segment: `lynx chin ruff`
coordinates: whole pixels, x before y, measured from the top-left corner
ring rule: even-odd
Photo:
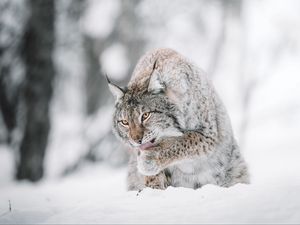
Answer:
[[[158,49],[147,53],[140,59],[126,88],[122,89],[108,80],[110,89],[115,98],[115,109],[113,123],[113,131],[119,139],[130,147],[130,156],[128,178],[128,190],[140,190],[146,187],[164,189],[168,186],[198,188],[206,184],[213,184],[226,187],[239,183],[249,183],[249,178],[246,164],[240,152],[232,131],[230,120],[224,106],[204,72],[183,56],[171,49]]]

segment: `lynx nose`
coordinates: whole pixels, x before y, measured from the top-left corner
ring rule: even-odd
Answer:
[[[142,145],[143,133],[143,129],[142,131],[141,127],[135,126],[131,128],[130,132],[130,136],[132,140],[136,143],[140,145],[141,143]]]
[[[142,137],[137,135],[137,136],[132,137],[132,140],[138,144],[142,144]]]
[[[142,138],[136,138],[138,139],[133,139],[136,143],[141,144],[142,144]]]

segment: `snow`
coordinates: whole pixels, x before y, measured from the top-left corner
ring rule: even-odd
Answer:
[[[14,163],[13,165],[14,160],[13,155],[9,148],[8,148],[5,146],[1,146],[0,149],[0,163],[1,167],[0,180],[0,187],[1,189],[1,185],[7,184],[7,183],[12,181],[13,179],[13,177],[9,175],[13,174],[14,170]]]
[[[265,181],[249,185],[239,184],[229,188],[224,188],[211,185],[207,185],[198,190],[170,187],[165,191],[146,188],[139,195],[136,191],[126,192],[125,187],[126,169],[111,169],[104,165],[92,166],[87,165],[84,170],[77,174],[64,179],[53,180],[34,185],[25,182],[17,185],[13,184],[2,187],[0,195],[0,223],[12,224],[23,223],[41,223],[52,224],[81,223],[85,224],[90,223],[299,223],[300,219],[300,190],[300,177],[275,179],[265,179]],[[9,200],[11,204],[12,211],[9,213]]]

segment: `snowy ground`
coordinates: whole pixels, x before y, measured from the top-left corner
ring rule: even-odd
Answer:
[[[200,189],[196,190],[180,188],[169,188],[165,191],[146,189],[137,196],[137,192],[125,192],[123,182],[126,173],[120,170],[107,172],[105,168],[99,167],[88,171],[79,179],[72,177],[62,181],[56,181],[46,184],[40,184],[34,188],[29,184],[25,183],[16,187],[7,186],[1,190],[0,199],[1,223],[130,223],[254,223],[258,222],[277,223],[296,223],[300,221],[300,179],[294,180],[291,186],[292,180],[279,181],[249,185],[237,185],[231,188],[222,188],[211,185],[207,185]],[[9,199],[11,203],[12,212],[9,212]]]
[[[104,165],[93,166],[87,165],[79,172],[66,178],[47,180],[36,185],[25,182],[17,184],[13,182],[7,182],[1,186],[0,199],[0,223],[9,224],[56,223],[81,223],[85,224],[90,223],[300,223],[300,176],[289,174],[284,175],[284,171],[276,178],[277,171],[274,167],[274,175],[267,178],[264,173],[253,177],[253,183],[249,185],[239,184],[230,188],[223,188],[211,185],[207,185],[197,190],[170,187],[165,191],[146,189],[137,195],[137,192],[125,192],[126,168],[112,169]],[[291,164],[292,169],[300,169],[296,165]],[[11,212],[9,208],[9,201],[11,206]]]

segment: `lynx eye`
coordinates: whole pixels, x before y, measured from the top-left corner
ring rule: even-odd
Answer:
[[[121,120],[119,121],[123,126],[127,127],[129,124],[127,120]]]
[[[150,117],[150,112],[145,112],[144,114],[143,112],[142,119],[141,117],[142,122],[146,120]]]

